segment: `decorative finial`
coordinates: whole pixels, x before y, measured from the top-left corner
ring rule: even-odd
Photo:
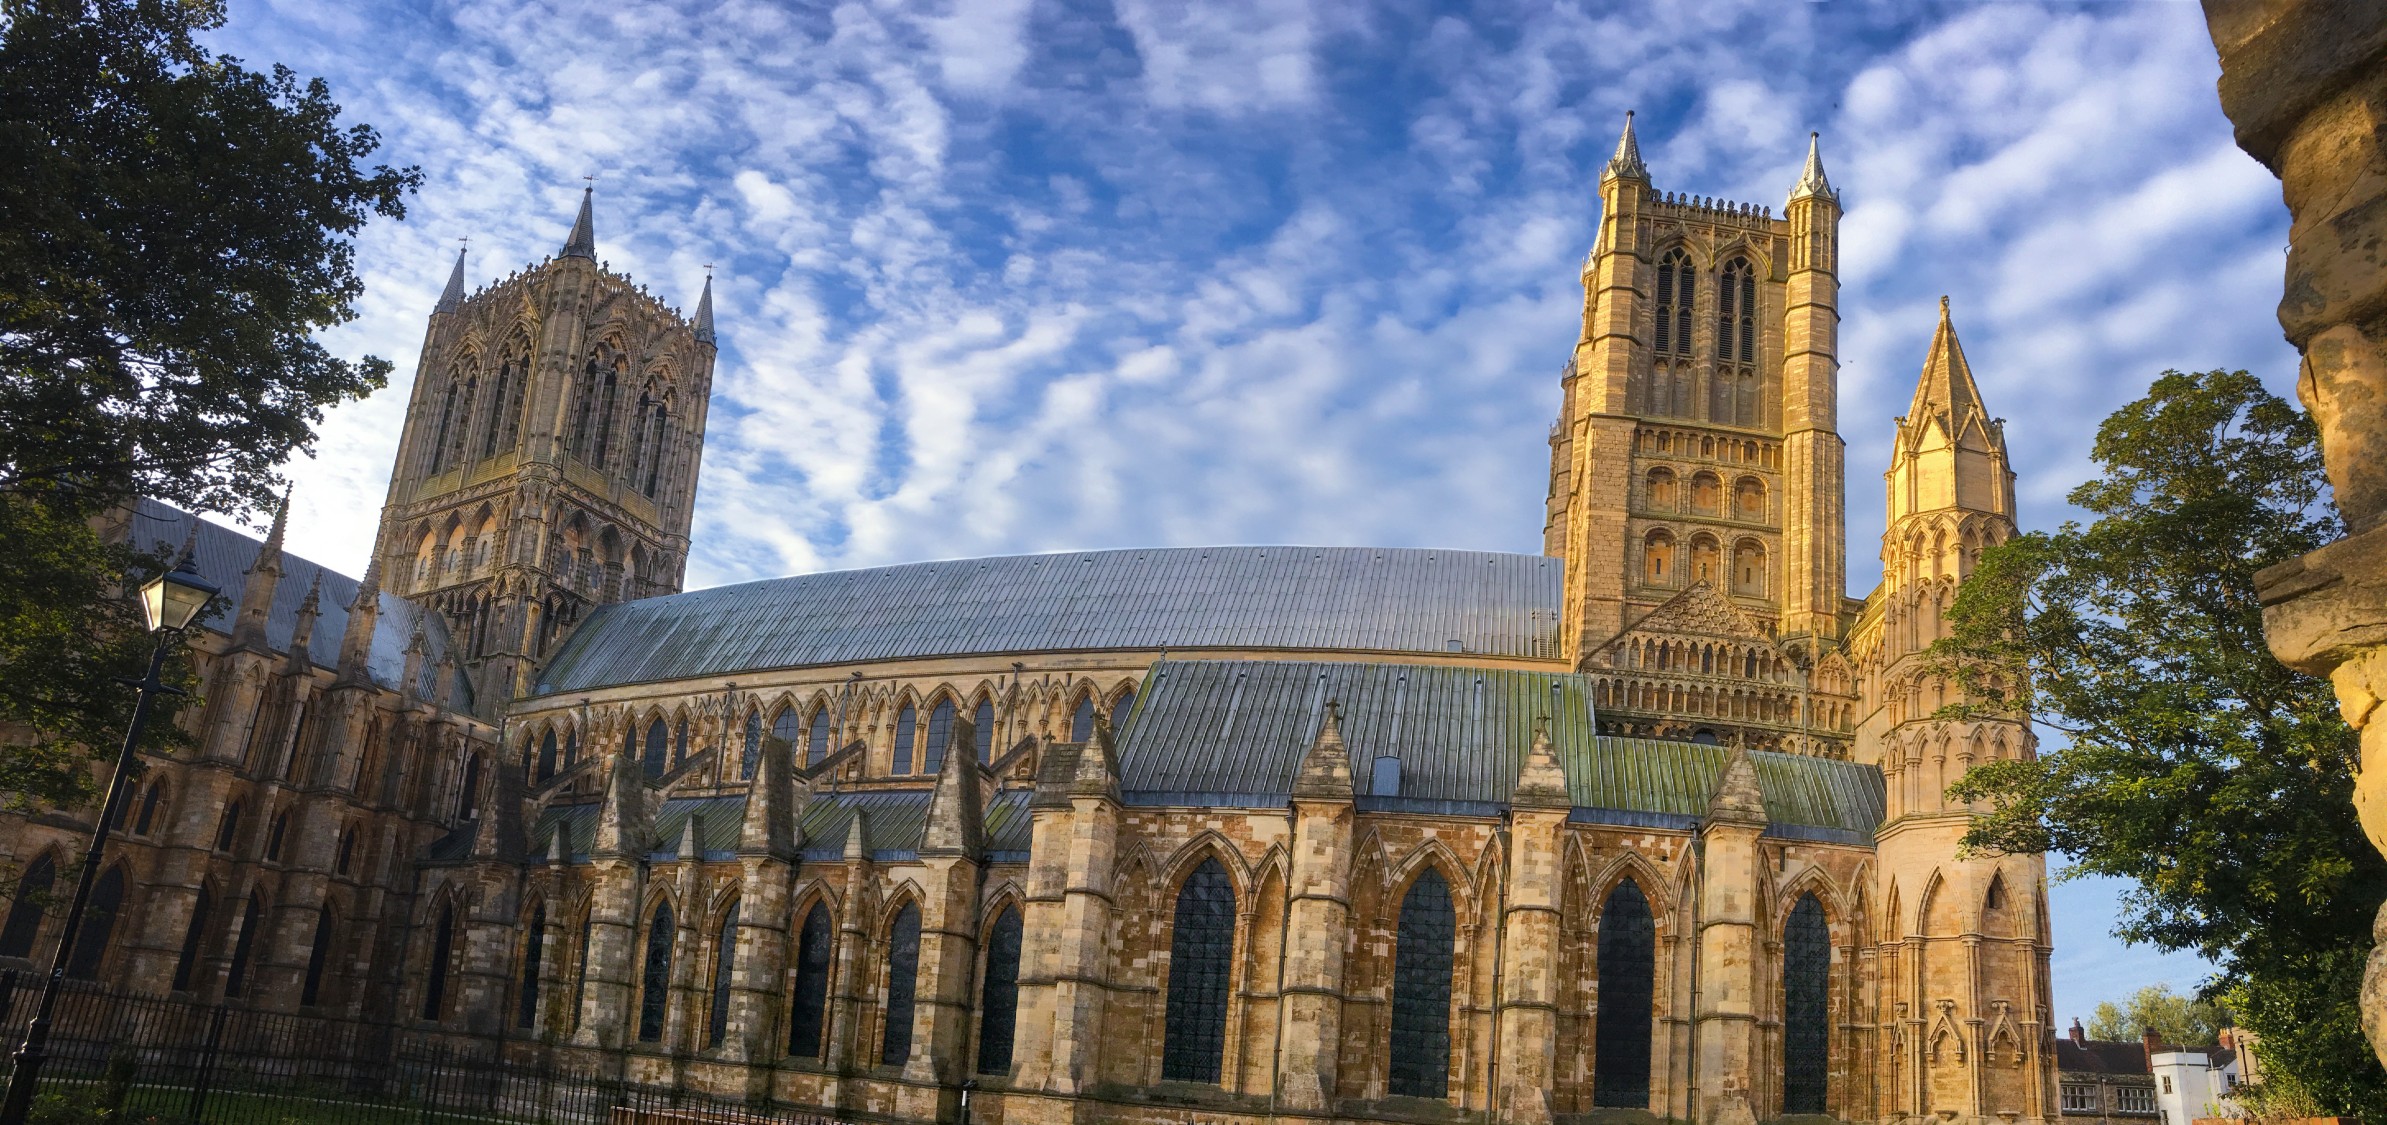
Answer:
[[[1820,160],[1819,145],[1819,132],[1810,132],[1810,146],[1800,180],[1796,184],[1790,196],[1790,203],[1813,196],[1837,202],[1838,194],[1828,180]]]
[[[1625,124],[1616,149],[1605,170],[1607,176],[1648,180],[1648,173],[1639,151],[1633,122],[1634,112],[1628,109]]]

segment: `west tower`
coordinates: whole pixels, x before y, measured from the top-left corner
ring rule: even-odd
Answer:
[[[592,606],[679,591],[681,587],[715,354],[709,279],[690,318],[596,260],[591,190],[558,256],[467,295],[462,254],[428,325],[374,551],[388,587],[444,614],[482,713],[492,714],[523,692],[554,644]]]
[[[1781,218],[1759,205],[1655,191],[1630,117],[1600,181],[1601,222],[1582,276],[1585,300],[1581,334],[1564,374],[1562,411],[1554,428],[1544,553],[1565,559],[1564,644],[1579,668],[1625,670],[1601,699],[1618,732],[1740,741],[1754,746],[1840,754],[1850,684],[1835,651],[1842,628],[1844,573],[1843,443],[1836,431],[1837,231],[1841,208],[1811,136],[1805,167]]]

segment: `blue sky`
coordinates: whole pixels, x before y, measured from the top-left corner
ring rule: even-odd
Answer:
[[[1874,584],[1890,421],[1905,405],[1944,293],[1992,411],[2005,416],[2026,523],[2059,522],[2099,419],[2168,368],[2246,367],[2287,393],[2296,360],[2273,320],[2287,227],[2275,180],[2235,148],[2214,96],[2214,54],[2194,3],[1299,4],[1274,0],[773,4],[236,2],[219,49],[325,76],[353,117],[381,128],[389,159],[422,165],[428,179],[405,224],[377,224],[361,240],[362,318],[330,334],[335,349],[399,362],[391,391],[331,416],[316,460],[299,465],[293,549],[352,571],[363,566],[426,316],[462,237],[476,285],[555,251],[586,175],[596,175],[599,256],[686,306],[713,262],[721,343],[690,584],[913,559],[1110,546],[1297,542],[1538,550],[1550,420],[1582,301],[1576,277],[1596,220],[1596,175],[1631,107],[1657,188],[1781,206],[1813,128],[1845,202],[1841,430],[1848,443],[1851,593]],[[2065,1019],[2147,982],[2193,986],[2203,967],[2113,942],[2109,883],[2058,887],[2057,1013]]]

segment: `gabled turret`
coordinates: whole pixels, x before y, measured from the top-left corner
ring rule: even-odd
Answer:
[[[1746,749],[1736,747],[1731,753],[1710,798],[1705,817],[1710,822],[1764,825],[1768,819],[1753,763]]]
[[[649,845],[646,807],[640,764],[631,751],[632,741],[624,739],[620,750],[614,754],[592,846],[592,854],[602,857],[633,859],[644,857]]]
[[[321,574],[320,569],[312,580],[297,612],[286,660],[286,667],[295,672],[302,672],[312,667],[310,648],[313,630],[319,617]]]
[[[1546,720],[1536,722],[1532,743],[1511,796],[1511,806],[1521,808],[1565,809],[1571,806],[1567,776],[1549,736]]]

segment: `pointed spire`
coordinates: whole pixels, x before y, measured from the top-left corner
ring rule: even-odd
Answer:
[[[297,612],[288,651],[288,660],[293,667],[304,667],[311,664],[311,645],[313,629],[318,619],[322,571],[318,568],[315,572]]]
[[[1762,825],[1768,822],[1756,771],[1745,747],[1735,746],[1725,764],[1709,803],[1706,815],[1707,821],[1749,825]]]
[[[1647,183],[1649,176],[1639,150],[1633,121],[1634,113],[1628,109],[1624,127],[1616,149],[1605,169],[1605,176],[1637,179]]]
[[[1310,800],[1351,800],[1354,795],[1352,773],[1348,749],[1339,727],[1340,702],[1328,701],[1318,734],[1302,758],[1291,790],[1292,798]]]
[[[1115,801],[1119,799],[1119,776],[1112,736],[1106,716],[1098,710],[1094,722],[1093,737],[1078,750],[1069,790],[1070,795],[1106,798]]]
[[[1536,720],[1532,742],[1511,797],[1511,808],[1550,808],[1563,809],[1571,807],[1567,776],[1557,756],[1548,729],[1548,719],[1544,717]]]
[[[804,786],[794,780],[793,748],[785,739],[767,738],[762,741],[759,760],[747,792],[740,831],[739,848],[740,854],[792,858],[800,840],[800,823],[807,792]]]
[[[708,344],[716,343],[714,323],[712,291],[712,276],[708,272],[692,323],[693,333],[696,339]]]
[[[931,797],[919,852],[923,855],[958,856],[975,860],[981,857],[984,848],[983,795],[979,781],[980,768],[974,758],[975,730],[971,719],[958,715],[950,725],[950,737]]]
[[[1907,418],[1909,425],[1918,425],[1928,418],[1943,417],[1952,436],[1969,413],[1981,411],[1981,396],[1952,324],[1949,300],[1943,295],[1940,299],[1940,316]]]
[[[1829,182],[1822,167],[1819,151],[1819,133],[1811,132],[1809,149],[1803,171],[1789,198],[1794,203],[1804,198],[1818,197],[1837,202],[1838,193]]]
[[[564,257],[578,257],[594,260],[595,256],[593,228],[593,185],[586,188],[576,219],[560,255]]]
[[[465,275],[466,249],[460,248],[457,260],[443,292],[435,308],[436,313],[446,313],[456,311],[460,306],[464,296],[466,283]]]
[[[547,860],[550,865],[560,867],[566,864],[568,858],[567,823],[558,819],[550,834],[547,852]]]
[[[268,650],[267,626],[272,604],[282,571],[281,559],[290,505],[290,494],[287,490],[277,509],[268,535],[248,572],[232,633],[233,645],[260,651]]]
[[[702,853],[699,841],[699,817],[692,813],[683,823],[683,828],[676,852],[677,858],[684,863],[693,863],[702,859]]]
[[[379,558],[375,557],[369,562],[355,595],[347,608],[348,615],[343,634],[336,682],[343,684],[369,684],[371,647],[379,614]]]
[[[862,808],[855,806],[843,852],[842,858],[849,863],[867,862],[869,855],[865,841],[865,814]]]

